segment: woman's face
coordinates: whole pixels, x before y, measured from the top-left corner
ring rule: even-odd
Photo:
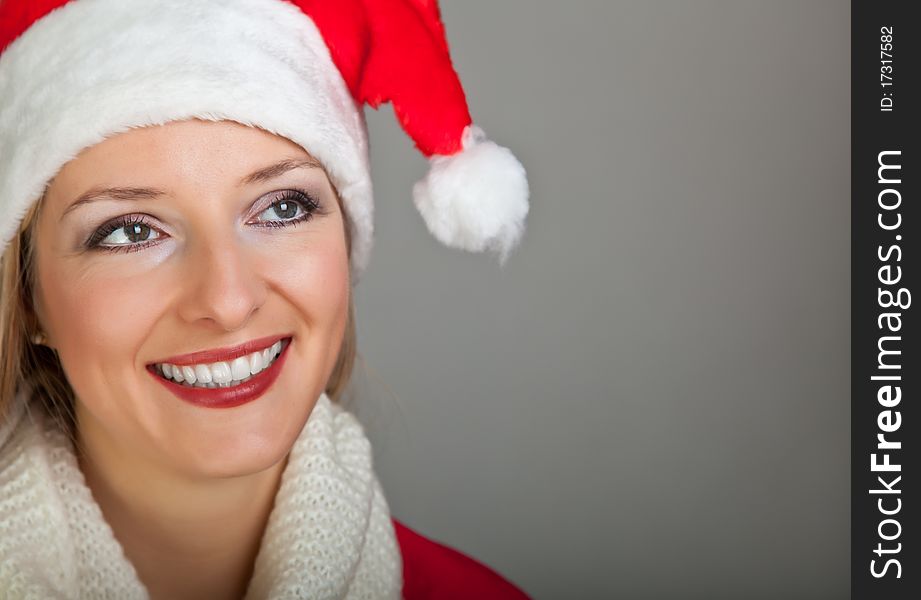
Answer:
[[[35,230],[35,307],[49,346],[55,348],[75,394],[79,436],[83,443],[193,476],[243,475],[266,469],[286,456],[324,388],[335,364],[347,321],[350,287],[344,220],[334,189],[322,168],[301,146],[262,130],[230,122],[191,120],[127,131],[87,149],[63,167],[49,187]],[[276,378],[257,396],[241,404],[222,398],[220,407],[185,399],[159,374],[162,361],[195,352],[224,349],[264,339],[291,338]],[[228,387],[240,385],[239,360]],[[190,365],[200,385],[207,377],[198,366]],[[213,367],[211,385],[227,374]],[[214,367],[213,355],[195,363]],[[243,360],[254,368],[251,353]]]

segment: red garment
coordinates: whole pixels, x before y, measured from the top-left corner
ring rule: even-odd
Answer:
[[[530,600],[526,594],[489,567],[454,549],[425,537],[392,518],[403,561],[403,596],[405,600],[467,600],[471,599],[486,600]]]

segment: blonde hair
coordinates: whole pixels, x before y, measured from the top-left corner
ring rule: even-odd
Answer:
[[[45,200],[44,196],[32,205],[21,222],[18,232],[11,240],[0,258],[0,424],[4,421],[14,398],[21,385],[28,384],[36,399],[67,431],[74,432],[74,394],[55,351],[47,346],[32,343],[32,337],[40,330],[33,304],[34,274],[34,228]],[[339,402],[349,382],[355,362],[357,350],[353,301],[350,293],[346,327],[337,359],[325,389],[331,400]],[[351,222],[337,192],[337,200],[342,210],[347,252],[351,257]]]

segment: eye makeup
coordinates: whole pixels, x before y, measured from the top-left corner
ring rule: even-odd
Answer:
[[[117,217],[97,228],[82,244],[83,250],[111,252],[137,252],[158,243],[167,235],[154,225],[152,216],[144,214],[135,213]],[[257,213],[257,216],[273,208],[279,219],[259,221],[250,224],[256,227],[267,228],[293,227],[327,213],[315,196],[305,190],[294,188],[270,193],[262,197],[269,199]],[[158,234],[160,235],[151,239],[138,240],[134,243],[107,244],[103,242],[115,232],[130,231],[124,238],[134,235],[144,236]],[[295,212],[289,217],[284,217],[292,208]]]

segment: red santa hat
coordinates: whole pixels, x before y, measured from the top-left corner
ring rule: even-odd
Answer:
[[[427,176],[413,187],[414,202],[432,234],[445,245],[472,251],[494,251],[503,263],[523,234],[529,194],[525,170],[509,150],[490,141],[471,120],[463,89],[452,64],[436,0],[0,0],[0,201],[2,250],[15,233],[25,214],[60,168],[84,149],[124,130],[191,118],[234,121],[264,129],[297,143],[323,163],[345,206],[351,228],[353,272],[361,272],[368,263],[373,237],[373,208],[364,102],[376,108],[389,100],[400,123],[431,164]]]

